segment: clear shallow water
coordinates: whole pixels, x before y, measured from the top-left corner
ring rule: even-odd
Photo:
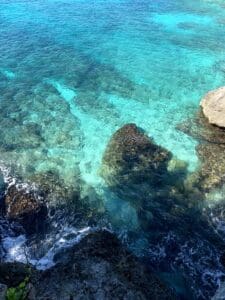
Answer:
[[[119,0],[101,1],[62,0],[12,1],[0,0],[0,155],[2,166],[10,167],[23,181],[38,181],[47,173],[55,173],[67,189],[79,184],[80,179],[86,184],[94,188],[96,194],[103,200],[104,206],[114,226],[123,230],[130,229],[137,230],[138,225],[136,210],[108,191],[98,173],[103,152],[112,134],[125,123],[132,122],[143,128],[159,144],[173,152],[174,156],[186,161],[191,172],[199,165],[195,149],[198,142],[176,130],[176,125],[193,115],[198,108],[200,98],[209,90],[225,84],[225,53],[225,11],[222,1],[181,1],[177,0],[161,1],[123,1]],[[220,265],[215,264],[208,281],[214,280],[212,286],[216,285],[222,269]],[[134,246],[138,253],[145,249],[144,238],[140,241],[135,239]],[[204,268],[200,261],[196,276],[200,278]],[[183,265],[192,256],[186,253]],[[214,253],[213,247],[209,246],[208,253]],[[178,245],[185,245],[186,241],[179,241]],[[89,188],[82,188],[85,195]],[[150,249],[155,249],[153,244]]]

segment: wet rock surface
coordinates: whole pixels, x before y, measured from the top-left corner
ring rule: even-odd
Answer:
[[[32,268],[22,264],[14,263],[0,264],[0,282],[12,286],[17,285],[17,283],[24,279],[23,277],[29,276],[30,280],[36,291],[36,299],[58,299],[62,300],[77,299],[166,299],[176,299],[176,297],[156,276],[152,274],[141,264],[137,258],[124,248],[113,234],[107,231],[99,231],[90,234],[82,239],[80,243],[59,253],[55,258],[56,266],[46,271],[36,271]]]
[[[107,147],[102,160],[102,164],[101,175],[109,185],[134,183],[137,184],[146,180],[152,185],[161,183],[162,182],[167,170],[167,165],[172,156],[170,152],[154,143],[154,141],[145,134],[142,129],[138,128],[135,124],[126,124],[113,135]]]
[[[30,276],[31,272],[34,272],[34,269],[33,269],[28,265],[22,263],[16,262],[10,262],[6,263],[1,263],[0,266],[0,282],[10,287],[15,287],[19,285],[27,276]]]
[[[225,128],[225,87],[221,87],[221,88],[211,91],[205,95],[205,96],[201,101],[201,105],[203,112],[205,116],[208,120],[210,124],[217,125],[217,126]]]
[[[193,137],[199,141],[199,144],[196,149],[201,163],[199,169],[196,173],[196,183],[201,189],[205,190],[209,190],[215,187],[221,186],[225,181],[225,130],[216,126],[210,124],[204,116],[204,115],[201,111],[197,113],[195,118],[186,121],[178,126],[178,129]]]
[[[32,234],[32,233],[40,231],[43,227],[45,223],[47,216],[47,209],[46,205],[43,201],[38,199],[38,197],[35,193],[26,191],[25,189],[19,189],[14,185],[9,187],[4,198],[4,205],[6,217],[10,220],[15,220],[19,222],[24,228],[28,234]]]

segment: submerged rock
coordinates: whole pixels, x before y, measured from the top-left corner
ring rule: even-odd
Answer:
[[[200,105],[201,105],[204,114],[207,119],[208,119],[209,123],[217,126],[225,128],[225,87],[221,87],[221,88],[211,91],[208,93],[206,95],[202,100]]]
[[[186,214],[185,208],[191,204],[184,197],[184,181],[187,171],[187,165],[183,162],[173,157],[171,153],[167,150],[158,145],[139,128],[134,124],[127,124],[117,131],[112,137],[107,147],[102,160],[101,175],[105,180],[111,192],[117,197],[128,202],[135,209],[138,220],[138,225],[147,232],[151,232],[155,230],[176,227],[178,222],[180,223]],[[178,206],[182,208],[179,211],[174,209]]]
[[[155,185],[156,184],[160,184],[167,173],[167,165],[172,156],[170,152],[154,143],[154,141],[145,134],[142,129],[138,128],[135,124],[126,124],[115,133],[110,140],[103,157],[102,162],[101,175],[110,186],[121,184],[137,184],[147,180],[149,184]]]
[[[206,190],[209,190],[214,187],[217,187],[225,183],[225,145],[211,144],[200,144],[197,148],[197,150],[199,157],[201,161],[201,166],[199,171],[200,179],[199,177],[199,182],[202,188]]]
[[[7,284],[8,285],[2,285],[5,289],[5,293],[7,292],[7,288],[9,288],[12,292],[14,291],[15,295],[15,299],[37,300],[36,299],[36,292],[34,286],[30,281],[35,281],[36,275],[36,271],[32,266],[21,263],[16,262],[12,263],[1,263],[0,266],[0,281]],[[6,298],[1,298],[1,290],[0,291],[0,298],[1,300],[8,299],[14,299],[13,296],[9,296]],[[23,294],[23,296],[21,296],[21,291]],[[0,283],[0,287],[1,289],[1,284]],[[11,289],[12,287],[14,290]]]
[[[9,187],[6,193],[4,201],[5,211],[7,218],[11,220],[15,220],[19,222],[24,228],[28,234],[39,231],[44,226],[47,215],[47,208],[43,201],[38,200],[38,198],[33,192],[29,192],[24,189],[19,189],[14,185]]]

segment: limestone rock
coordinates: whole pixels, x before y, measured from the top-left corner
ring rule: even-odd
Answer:
[[[225,145],[212,144],[208,143],[210,144],[202,144],[197,147],[198,154],[201,161],[201,166],[199,170],[199,171],[200,179],[199,177],[201,187],[206,190],[209,190],[214,187],[218,187],[224,183],[225,183]]]
[[[200,104],[202,108],[204,114],[207,119],[208,119],[209,123],[220,127],[225,128],[225,87],[221,87],[221,88],[211,91],[208,93],[206,95],[202,100]]]
[[[14,287],[18,286],[21,282],[23,282],[25,278],[30,276],[31,267],[22,263],[16,262],[8,262],[6,263],[0,263],[0,282],[10,287]]]
[[[196,149],[199,158],[201,163],[195,175],[195,184],[201,189],[205,190],[209,190],[215,187],[218,187],[225,182],[225,129],[220,127],[215,126],[209,123],[206,119],[202,112],[198,112],[195,117],[186,121],[181,124],[179,124],[178,129],[198,140],[199,144]]]

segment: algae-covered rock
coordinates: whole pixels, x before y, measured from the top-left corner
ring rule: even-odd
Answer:
[[[6,215],[8,219],[18,221],[24,228],[28,234],[39,231],[43,226],[45,222],[47,215],[47,208],[43,201],[40,201],[36,195],[32,192],[26,191],[26,189],[19,189],[14,185],[9,187],[5,196],[4,202]]]
[[[221,87],[221,88],[208,92],[203,99],[202,99],[200,104],[202,108],[204,114],[207,119],[208,119],[209,123],[217,126],[225,128],[225,87]]]
[[[167,173],[167,165],[172,156],[170,152],[163,148],[155,144],[153,140],[146,135],[143,131],[134,124],[127,124],[114,133],[108,144],[102,160],[101,176],[104,178],[108,185],[125,184],[133,183],[137,184],[147,180],[149,184],[160,184]]]
[[[209,190],[214,187],[217,187],[225,183],[225,145],[211,144],[200,144],[197,149],[199,157],[201,161],[201,166],[199,172],[200,177],[199,180],[200,184],[204,189]]]
[[[179,130],[180,130],[193,137],[199,141],[199,144],[196,149],[200,160],[200,164],[199,168],[195,174],[195,182],[199,187],[201,189],[205,190],[209,190],[215,187],[219,186],[225,182],[225,129],[209,124],[202,112],[198,112],[195,117],[191,119],[184,122],[178,126]]]

